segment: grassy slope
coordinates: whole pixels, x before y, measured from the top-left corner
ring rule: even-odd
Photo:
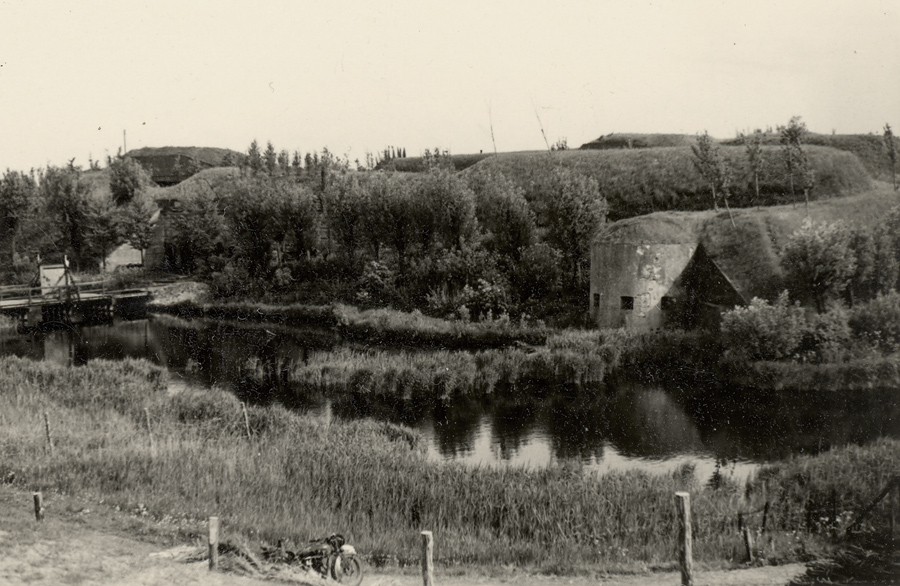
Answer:
[[[642,149],[592,150],[503,153],[486,159],[473,166],[471,170],[486,169],[501,172],[527,190],[559,166],[576,170],[597,180],[601,192],[610,203],[610,219],[617,220],[662,210],[700,210],[712,207],[709,188],[694,167],[694,157],[690,147],[662,147]],[[741,206],[754,204],[769,205],[785,201],[789,196],[789,180],[783,169],[780,150],[776,147],[765,147],[763,151],[764,170],[760,179],[760,199],[756,199],[743,147],[723,147],[723,151],[735,170],[735,181],[731,198],[731,206]],[[866,169],[853,154],[826,147],[806,147],[817,176],[816,185],[810,194],[812,199],[824,199],[856,193],[869,189],[871,185]],[[803,200],[802,189],[795,190],[795,200]]]
[[[884,180],[890,180],[891,176],[890,163],[882,134],[853,134],[829,135],[812,133],[805,138],[805,143],[809,145],[830,147],[853,153],[860,160],[872,177]],[[779,145],[779,135],[773,134],[764,135],[763,142],[768,145]],[[722,141],[723,145],[739,146],[741,144],[739,138]]]
[[[741,289],[753,296],[769,297],[778,293],[783,287],[778,255],[790,236],[802,223],[806,217],[805,205],[800,204],[755,208],[733,209],[734,228],[726,211],[672,212],[658,212],[621,221],[610,225],[598,239],[604,241],[673,243],[701,242],[717,263]],[[839,220],[858,225],[875,225],[892,208],[900,203],[897,193],[886,184],[876,183],[875,188],[864,193],[810,203],[810,218],[817,222],[834,222]]]

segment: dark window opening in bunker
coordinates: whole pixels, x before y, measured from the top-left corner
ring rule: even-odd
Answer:
[[[600,304],[600,294],[596,292],[593,296],[593,307],[598,308]]]
[[[620,306],[622,310],[634,310],[634,298],[629,296],[622,296],[621,299],[621,306]]]

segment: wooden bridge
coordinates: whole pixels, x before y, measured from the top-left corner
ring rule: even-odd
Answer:
[[[81,323],[108,323],[116,315],[131,317],[144,314],[150,295],[148,290],[115,288],[106,280],[75,282],[65,265],[45,265],[40,268],[40,285],[20,285],[0,286],[0,314],[16,318],[20,323],[20,327],[31,327],[53,322],[64,324]]]

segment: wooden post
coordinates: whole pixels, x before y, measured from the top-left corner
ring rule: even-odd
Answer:
[[[208,538],[209,546],[209,571],[217,571],[218,567],[218,553],[219,531],[219,518],[214,516],[208,518],[208,522],[209,534]]]
[[[690,510],[690,495],[686,492],[675,492],[675,500],[679,523],[679,534],[678,538],[679,552],[679,561],[681,572],[681,586],[693,586],[692,565],[692,536]]]
[[[152,431],[149,409],[145,407],[144,410],[147,429],[149,438],[149,443],[151,452],[151,456],[155,452],[155,448],[154,439]]]
[[[422,547],[421,560],[422,568],[423,586],[433,586],[434,582],[433,573],[433,536],[431,531],[422,531]]]
[[[753,542],[751,532],[748,526],[744,525],[742,533],[746,552],[748,561],[752,563],[754,561],[753,548]]]
[[[45,433],[47,444],[47,448],[50,455],[52,456],[53,452],[53,446],[50,428],[49,417],[48,413],[46,410],[43,414],[45,426]]]
[[[896,514],[898,502],[898,496],[900,496],[900,478],[894,478],[895,490],[891,491],[890,521],[890,533],[892,544],[895,540],[896,518]]]
[[[42,492],[34,492],[33,495],[34,508],[36,521],[41,522],[44,518],[44,510],[42,496]]]
[[[241,402],[242,409],[246,432],[249,441],[251,439],[251,433],[248,414],[245,403]]]

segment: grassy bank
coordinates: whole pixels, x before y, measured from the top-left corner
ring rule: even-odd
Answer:
[[[744,488],[728,484],[716,491],[698,482],[689,466],[673,476],[653,476],[641,473],[587,475],[572,461],[541,471],[465,467],[427,462],[412,433],[390,425],[365,422],[327,424],[274,407],[248,409],[252,439],[247,440],[240,404],[230,395],[216,391],[186,391],[172,396],[165,392],[161,371],[143,362],[93,362],[75,370],[13,358],[0,359],[0,430],[1,476],[16,472],[16,482],[30,488],[91,495],[109,504],[155,516],[186,520],[184,527],[197,527],[207,515],[220,515],[228,535],[240,534],[252,541],[286,539],[296,542],[340,530],[373,561],[392,559],[414,564],[420,529],[435,531],[437,562],[443,566],[459,564],[514,564],[547,570],[630,570],[674,565],[676,524],[672,493],[678,489],[692,492],[696,560],[713,566],[741,560],[737,513],[761,509],[766,493],[772,505],[769,529],[759,540],[760,556],[773,562],[801,559],[826,547],[825,535],[807,528],[809,495],[838,491],[842,511],[852,511],[872,497],[900,464],[900,443],[885,441],[873,447],[846,449],[812,459],[798,459],[768,471]],[[43,414],[48,413],[55,444],[52,455],[45,451]],[[144,408],[150,416],[153,442],[148,437]]]
[[[277,323],[292,326],[315,326],[333,329],[345,339],[358,342],[402,346],[453,349],[499,348],[520,342],[527,344],[544,344],[549,330],[541,326],[525,326],[501,320],[474,322],[452,321],[426,316],[417,311],[409,313],[388,309],[360,310],[354,307],[340,304],[328,305],[305,305],[301,304],[277,305],[248,302],[216,303],[199,303],[195,301],[183,301],[175,303],[153,303],[151,311],[174,315],[185,319],[200,318]]]

